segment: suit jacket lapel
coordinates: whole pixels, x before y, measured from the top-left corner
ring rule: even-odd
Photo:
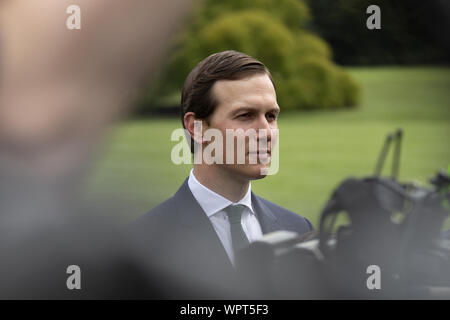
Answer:
[[[260,223],[263,234],[265,234],[282,229],[280,224],[275,215],[271,211],[263,202],[263,201],[252,192],[251,197],[252,195],[252,205],[254,206],[255,212],[258,218],[259,223]]]
[[[209,219],[194,197],[188,186],[188,179],[186,179],[175,195],[173,197],[176,203],[181,228],[185,231],[198,247],[193,248],[194,250],[215,255],[209,257],[210,263],[217,265],[233,268],[226,252],[216,232]]]

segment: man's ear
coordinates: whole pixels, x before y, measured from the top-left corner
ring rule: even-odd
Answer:
[[[193,139],[198,143],[200,144],[204,143],[203,139],[203,135],[206,129],[205,126],[206,125],[205,121],[203,121],[199,119],[197,119],[194,112],[188,112],[184,115],[183,119],[185,128]]]

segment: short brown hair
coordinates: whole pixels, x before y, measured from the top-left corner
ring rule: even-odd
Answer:
[[[181,99],[181,119],[184,129],[184,115],[188,112],[194,112],[197,119],[207,119],[213,113],[217,105],[217,101],[212,94],[211,89],[216,81],[221,80],[239,80],[255,74],[267,74],[273,84],[273,80],[269,71],[262,62],[246,54],[232,50],[212,54],[200,62],[188,75],[184,83]],[[194,147],[193,140],[191,137],[191,150],[193,153]]]

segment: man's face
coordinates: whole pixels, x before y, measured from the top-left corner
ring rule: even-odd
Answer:
[[[271,150],[276,139],[277,131],[277,120],[280,109],[277,103],[275,90],[268,74],[258,74],[239,80],[221,80],[216,82],[212,89],[212,93],[218,103],[215,110],[209,119],[209,125],[204,125],[205,129],[215,128],[221,131],[223,138],[227,136],[227,129],[241,129],[245,132],[252,128],[257,135],[247,136],[244,140],[246,145],[241,147],[245,152],[245,163],[239,165],[237,160],[239,139],[234,138],[234,160],[232,164],[226,162],[226,145],[229,141],[223,142],[223,150],[224,164],[213,164],[219,166],[221,170],[225,170],[239,178],[246,180],[259,179],[265,176],[270,164]],[[261,146],[260,140],[267,139],[267,147]]]

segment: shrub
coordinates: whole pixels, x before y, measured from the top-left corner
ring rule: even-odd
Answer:
[[[359,87],[344,70],[332,63],[332,53],[327,43],[315,35],[300,28],[309,21],[309,10],[302,0],[231,0],[215,1],[211,0],[197,10],[190,28],[179,35],[174,51],[163,71],[149,93],[148,101],[163,101],[165,96],[175,96],[174,92],[179,92],[187,75],[197,63],[212,53],[231,49],[248,54],[263,62],[271,71],[276,85],[278,102],[283,110],[299,110],[328,109],[357,106],[359,99]]]

